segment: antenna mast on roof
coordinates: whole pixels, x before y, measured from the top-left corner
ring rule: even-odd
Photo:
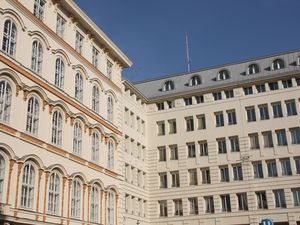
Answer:
[[[191,59],[189,54],[189,50],[188,35],[186,31],[185,35],[186,49],[187,64],[187,72],[190,72],[191,63]]]

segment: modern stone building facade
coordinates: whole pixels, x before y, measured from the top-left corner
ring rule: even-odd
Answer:
[[[133,225],[137,224],[202,225],[257,225],[265,218],[270,218],[278,225],[300,225],[300,127],[299,122],[300,54],[299,50],[263,57],[182,74],[178,74],[133,84],[126,80],[122,80],[121,71],[133,64],[72,0],[37,0],[27,1],[5,0],[0,3],[0,35],[1,39],[0,72],[0,221],[6,224],[57,224],[72,225],[78,224]]]

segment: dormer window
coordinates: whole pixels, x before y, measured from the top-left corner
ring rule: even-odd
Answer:
[[[277,59],[273,61],[272,66],[272,70],[277,70],[285,68],[284,67],[284,61],[281,59]]]
[[[249,64],[247,71],[247,75],[250,75],[259,73],[259,66],[256,64],[251,64],[250,66]]]
[[[230,75],[228,70],[221,70],[218,75],[217,78],[217,80],[226,80],[230,78]]]
[[[163,90],[164,91],[170,91],[174,89],[174,82],[172,81],[167,81],[164,83]]]
[[[201,84],[201,78],[197,75],[196,75],[192,77],[189,82],[189,86],[196,86]]]

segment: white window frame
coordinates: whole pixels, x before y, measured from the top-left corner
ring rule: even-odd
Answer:
[[[13,20],[11,19],[6,19],[4,23],[3,38],[2,45],[2,49],[4,52],[12,57],[15,57],[16,52],[17,36],[17,28]]]
[[[56,32],[58,35],[59,36],[62,38],[64,37],[65,29],[66,20],[59,14],[57,14],[56,25]]]
[[[92,142],[91,147],[92,145],[91,154],[91,161],[97,163],[99,163],[99,153],[100,145],[99,141],[100,137],[98,132],[96,131],[95,130],[92,134]]]
[[[73,152],[78,155],[81,155],[82,151],[82,126],[80,122],[78,121],[76,121],[74,125],[73,138]]]
[[[109,190],[108,193],[107,203],[107,207],[106,222],[107,225],[114,225],[115,223],[115,193],[111,190]]]
[[[99,205],[100,199],[100,190],[98,186],[97,185],[93,185],[91,189],[90,200],[90,220],[94,222],[99,222],[99,213],[100,209]]]
[[[95,112],[99,114],[99,110],[100,94],[98,85],[93,85],[92,92],[92,110]]]
[[[64,81],[65,67],[64,60],[63,62],[62,58],[58,57],[55,62],[55,84],[58,88],[63,89],[64,85]]]
[[[43,49],[42,45],[38,40],[34,40],[32,45],[32,49],[31,66],[31,70],[40,75],[41,75],[42,71],[43,55]]]
[[[83,42],[84,38],[83,35],[82,35],[77,31],[76,30],[76,35],[75,40],[76,38],[75,43],[75,50],[80,54],[84,53],[83,52]]]
[[[107,77],[111,80],[112,80],[113,72],[113,63],[109,60],[107,60]]]
[[[80,218],[81,216],[81,196],[82,182],[78,179],[80,178],[75,178],[72,183],[71,200],[71,205],[70,210],[71,210],[70,214],[72,218]]]
[[[58,214],[59,212],[60,193],[60,185],[61,181],[59,174],[55,171],[51,173],[49,179],[48,198],[48,212],[52,214]]]
[[[4,185],[5,175],[5,171],[6,165],[4,157],[0,154],[0,204],[2,201],[3,195]]]
[[[29,163],[25,165],[24,164],[22,178],[21,193],[21,197],[20,206],[24,208],[28,208],[32,209],[34,204],[35,188],[35,169],[33,165]]]
[[[35,0],[34,3],[34,8],[33,13],[35,16],[36,17],[41,20],[45,19],[44,18],[44,14],[45,4],[46,4],[45,0]]]
[[[11,102],[12,98],[12,90],[10,85],[8,81],[4,80],[0,80],[0,121],[8,123],[10,119]]]
[[[27,110],[26,128],[26,132],[28,132],[34,135],[36,135],[38,134],[39,118],[39,102],[37,98],[33,96],[31,96],[28,101]]]
[[[93,47],[92,52],[92,63],[95,68],[98,68],[99,60],[99,52],[97,48],[95,47]]]
[[[81,73],[79,72],[77,72],[75,76],[75,99],[79,101],[80,102],[84,101],[83,100],[83,77]]]
[[[108,96],[107,101],[107,120],[111,123],[113,123],[114,119],[114,107],[113,98],[112,96]]]
[[[107,155],[108,161],[108,168],[110,169],[114,169],[114,148],[115,150],[114,141],[110,139],[109,138],[108,145],[108,151]]]
[[[60,111],[56,110],[57,111],[54,111],[52,119],[52,132],[51,143],[56,144],[54,145],[61,146],[62,144],[62,131],[63,119],[62,115]]]

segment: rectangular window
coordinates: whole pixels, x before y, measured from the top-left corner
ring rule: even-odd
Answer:
[[[175,212],[174,210],[174,215],[177,216],[182,216],[183,214],[182,204],[182,200],[180,199],[175,199],[177,200],[173,200],[174,206]]]
[[[278,82],[269,82],[268,84],[271,91],[276,90],[278,90],[279,89],[278,84]]]
[[[262,163],[260,162],[253,162],[252,164],[253,166],[254,178],[263,178],[263,174]]]
[[[228,125],[232,125],[237,124],[236,115],[236,114],[235,110],[228,110],[227,113],[228,121]]]
[[[159,161],[166,161],[166,147],[164,146],[160,146],[162,147],[158,147],[159,157]]]
[[[167,101],[168,109],[171,109],[175,107],[175,101]]]
[[[248,209],[247,194],[245,193],[238,193],[237,196],[238,200],[238,204],[239,210],[243,211],[247,211]]]
[[[92,55],[92,63],[94,67],[98,68],[99,53],[99,51],[94,47],[93,46]]]
[[[218,145],[218,150],[219,154],[222,154],[227,153],[226,140],[225,138],[218,138],[217,140],[216,138]]]
[[[198,128],[199,130],[206,129],[206,123],[205,114],[200,114],[202,115],[197,115],[198,123]]]
[[[259,192],[254,192],[256,193],[257,203],[257,208],[260,209],[268,209],[267,199],[266,197],[266,193],[265,191],[261,191]]]
[[[268,174],[268,177],[277,177],[278,175],[277,171],[276,162],[275,160],[268,160],[270,161],[266,161]]]
[[[266,91],[265,86],[265,84],[260,84],[256,85],[256,88],[258,93],[262,93]]]
[[[112,75],[113,72],[113,66],[112,61],[111,63],[108,59],[107,61],[107,76],[111,81],[112,77],[113,73]]]
[[[238,152],[240,151],[239,142],[238,136],[233,136],[229,137],[231,149],[231,152]]]
[[[297,115],[296,104],[294,99],[290,100],[285,101],[287,112],[287,116],[290,116]]]
[[[180,171],[173,171],[172,173],[171,171],[172,183],[172,187],[180,187],[179,172]]]
[[[248,122],[251,122],[256,121],[256,117],[255,108],[254,106],[248,106],[250,107],[246,107],[247,119]]]
[[[300,78],[296,78],[297,87],[298,86],[300,86]]]
[[[205,205],[205,213],[214,213],[214,203],[213,196],[206,196],[204,197]]]
[[[169,126],[169,134],[176,134],[177,132],[176,119],[170,119],[172,120],[168,120]]]
[[[230,199],[230,195],[223,195],[219,196],[221,197],[222,208],[222,212],[231,212],[231,206]]]
[[[225,93],[226,99],[233,98],[234,97],[234,93],[233,90],[226,90]]]
[[[217,93],[213,93],[214,102],[215,101],[222,100],[222,93],[220,92],[215,92]]]
[[[41,20],[43,20],[44,16],[44,10],[45,4],[45,0],[41,0],[37,1],[34,1],[34,9],[33,13],[35,16],[36,17]]]
[[[184,98],[185,105],[188,106],[193,104],[192,99],[192,97],[187,97],[189,98]]]
[[[166,217],[168,216],[167,201],[165,200],[161,201],[159,201],[160,216],[161,217]]]
[[[276,208],[286,208],[286,203],[285,199],[284,190],[282,189],[278,189],[280,190],[273,190],[273,192],[275,200],[275,204]]]
[[[163,110],[164,110],[164,102],[160,102],[162,103],[158,103],[156,104],[157,106],[158,111]]]
[[[267,120],[269,119],[269,115],[268,106],[267,104],[262,104],[264,105],[258,105],[259,110],[260,114],[260,119],[263,120]]]
[[[210,184],[211,182],[210,176],[210,172],[209,168],[203,168],[201,169],[202,179],[202,184]]]
[[[274,102],[276,103],[271,103],[273,110],[273,116],[274,118],[278,118],[283,117],[282,109],[281,104],[281,102]]]
[[[171,156],[171,160],[178,160],[178,150],[177,145],[171,145],[170,147],[169,145]]]
[[[298,127],[294,127],[296,128],[290,128],[289,130],[291,135],[292,143],[293,144],[300,144],[300,128]]]
[[[84,39],[82,35],[81,35],[77,30],[76,35],[75,50],[80,54],[82,54],[83,50],[83,41]]]
[[[234,179],[235,181],[239,181],[243,180],[243,175],[242,166],[241,164],[237,164],[232,166],[233,167],[233,171]]]
[[[290,79],[286,80],[283,80],[282,83],[283,87],[286,88],[291,88],[292,86],[292,80]]]
[[[270,131],[265,131],[267,132],[262,132],[262,134],[264,142],[264,147],[266,148],[270,148],[274,146],[273,141],[272,132]]]
[[[245,87],[243,88],[244,92],[244,95],[252,95],[253,93],[253,91],[252,86],[250,87]]]
[[[216,127],[219,127],[224,126],[224,119],[223,112],[221,111],[217,112],[215,112],[215,115]]]
[[[192,170],[188,170],[189,176],[189,185],[198,185],[197,172],[197,170],[195,169],[190,169]]]
[[[300,188],[294,188],[292,189],[293,197],[294,206],[300,206]]]
[[[299,174],[300,174],[300,156],[299,158],[295,158],[295,159],[296,173]]]
[[[188,155],[189,158],[193,158],[196,157],[196,153],[195,144],[194,142],[190,143],[187,143]]]
[[[229,173],[228,166],[221,166],[219,167],[220,173],[220,181],[223,182],[229,182]]]
[[[57,13],[56,28],[56,33],[62,38],[64,37],[65,29],[66,20],[61,16],[58,14]]]
[[[189,214],[192,215],[197,215],[198,213],[198,200],[195,196],[195,198],[191,198],[187,199],[189,200]]]
[[[163,121],[159,121],[157,122],[158,132],[158,136],[166,135],[165,134],[165,122]]]
[[[196,100],[197,104],[204,103],[204,96],[202,95],[194,97],[196,98]]]
[[[186,131],[194,131],[194,124],[193,117],[185,117],[186,123]]]
[[[292,174],[291,166],[290,161],[289,159],[281,159],[280,161],[281,165],[282,175],[285,176],[291,176]]]
[[[277,137],[278,146],[286,146],[287,144],[286,133],[284,129],[280,130],[276,130],[275,132]]]
[[[159,173],[160,181],[160,188],[167,188],[168,187],[167,182],[167,173]]]
[[[259,149],[260,147],[259,142],[258,133],[254,133],[247,135],[249,136],[250,144],[250,148],[253,149]]]
[[[199,142],[200,150],[200,156],[208,156],[208,146],[207,141],[201,141]]]

